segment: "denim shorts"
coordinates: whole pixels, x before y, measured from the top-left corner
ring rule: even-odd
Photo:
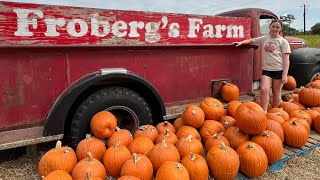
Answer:
[[[265,75],[272,78],[273,79],[282,79],[282,75],[283,71],[282,70],[280,71],[271,71],[263,70],[262,73],[262,75]]]

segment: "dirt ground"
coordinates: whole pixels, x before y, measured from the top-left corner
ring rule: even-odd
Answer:
[[[249,178],[252,180],[302,180],[300,179],[313,180],[320,179],[320,170],[319,172],[320,164],[320,147],[313,150],[308,154],[304,156],[299,156],[289,160],[284,163],[284,167],[279,171],[275,172],[267,171],[262,177],[254,178]],[[37,167],[41,153],[41,150],[39,154],[36,158],[32,158],[24,154],[18,158],[11,160],[1,160],[0,165],[0,180],[36,180],[40,179],[37,173]],[[0,152],[0,156],[3,156],[3,153]]]

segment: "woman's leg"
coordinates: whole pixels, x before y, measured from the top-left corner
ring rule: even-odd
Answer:
[[[269,93],[271,85],[272,80],[271,77],[264,75],[262,75],[261,82],[261,92],[260,96],[261,100],[261,105],[264,111],[267,111],[267,107],[269,102]]]
[[[283,85],[281,81],[281,79],[272,79],[272,90],[273,98],[273,102],[272,106],[275,107],[279,107],[281,100],[281,90]]]

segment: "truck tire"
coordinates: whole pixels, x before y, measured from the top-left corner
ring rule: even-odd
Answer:
[[[90,123],[91,119],[96,113],[101,111],[106,110],[112,113],[116,116],[117,120],[117,124],[119,128],[127,129],[133,134],[140,125],[148,124],[152,124],[152,117],[151,110],[148,105],[144,98],[134,91],[130,89],[123,87],[108,87],[100,90],[92,94],[87,98],[83,101],[77,109],[71,123],[71,146],[76,147],[79,142],[84,139],[86,134],[91,132],[90,127]]]
[[[308,82],[306,83],[312,82],[314,77],[316,76],[316,73],[320,73],[320,66],[317,66],[313,68],[309,76]]]

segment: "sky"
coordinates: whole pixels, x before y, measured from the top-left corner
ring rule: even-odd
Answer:
[[[306,30],[310,30],[311,27],[317,23],[320,23],[320,0],[246,0],[6,0],[4,1],[18,2],[33,3],[44,4],[61,5],[96,8],[105,9],[130,10],[159,12],[206,15],[214,15],[226,11],[243,8],[261,8],[269,10],[275,13],[278,17],[286,14],[290,14],[294,15],[295,19],[289,26],[301,31],[304,29],[303,6],[305,3],[306,7]]]

